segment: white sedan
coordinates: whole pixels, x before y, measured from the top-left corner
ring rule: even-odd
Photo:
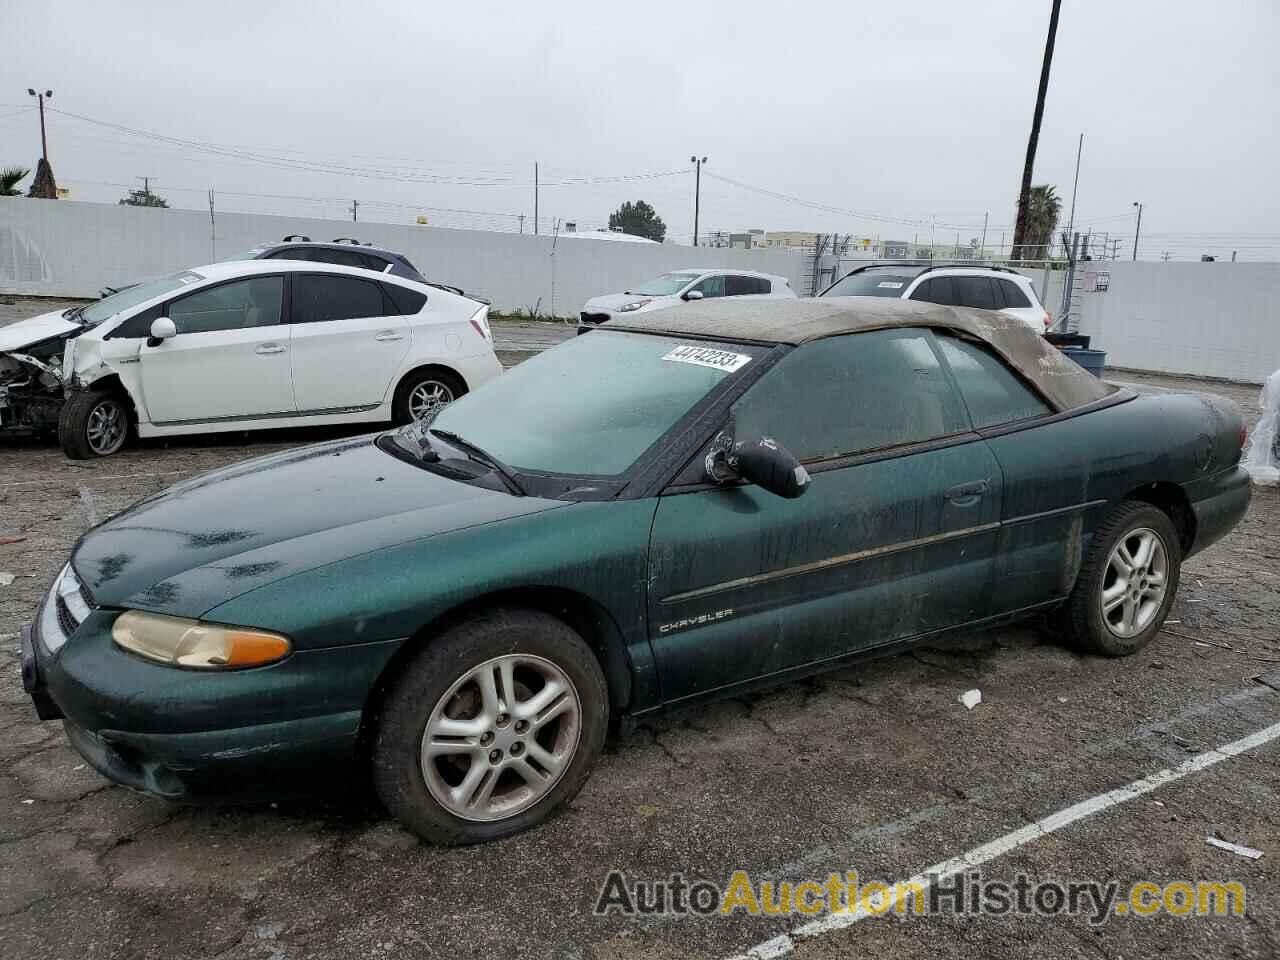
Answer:
[[[691,301],[722,297],[786,299],[794,299],[796,295],[785,277],[752,271],[726,268],[694,268],[667,273],[638,285],[624,293],[603,295],[589,300],[581,310],[577,332],[582,333],[617,316],[629,316]]]
[[[430,415],[433,410],[498,375],[502,369],[495,355],[484,303],[388,274],[322,263],[269,260],[231,262],[199,267],[129,288],[77,311],[40,317],[4,328],[5,340],[21,339],[24,326],[45,338],[57,327],[85,324],[84,332],[58,331],[67,338],[62,356],[43,363],[46,380],[56,376],[66,397],[58,417],[59,440],[68,457],[84,459],[117,453],[132,432],[144,437],[319,425],[409,420]]]

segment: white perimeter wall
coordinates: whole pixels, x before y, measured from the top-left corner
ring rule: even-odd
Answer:
[[[0,294],[93,297],[105,285],[115,285],[205,264],[294,233],[319,241],[347,235],[406,254],[424,275],[491,300],[497,310],[539,307],[540,312],[574,317],[588,297],[623,290],[662,272],[685,267],[725,266],[758,270],[786,276],[797,293],[807,292],[808,258],[779,251],[721,250],[678,246],[527,235],[403,225],[219,213],[212,229],[207,212],[17,198],[0,198]]]

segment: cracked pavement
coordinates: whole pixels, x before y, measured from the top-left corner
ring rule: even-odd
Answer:
[[[363,796],[231,808],[175,805],[110,786],[69,749],[58,723],[39,723],[21,687],[15,637],[82,530],[176,480],[231,462],[335,434],[314,430],[149,442],[103,462],[72,463],[43,441],[0,440],[0,570],[16,575],[0,599],[0,957],[281,960],[286,958],[457,957],[675,958],[731,956],[800,924],[802,917],[593,917],[592,906],[611,867],[648,881],[678,872],[722,884],[740,867],[756,880],[821,878],[847,869],[890,883],[1052,813],[1280,721],[1280,545],[1280,491],[1257,490],[1248,517],[1231,537],[1188,562],[1168,629],[1146,651],[1121,661],[1082,657],[1060,645],[1038,622],[981,634],[653,720],[610,741],[593,777],[565,815],[533,832],[482,847],[440,850],[421,844]],[[985,865],[985,878],[1140,880],[1239,880],[1249,891],[1245,917],[1114,919],[1097,928],[1082,918],[881,917],[796,946],[795,956],[1201,957],[1280,957],[1280,741],[1273,742],[1038,840]],[[1257,389],[1124,374],[1117,378],[1227,393],[1256,418]],[[1264,851],[1260,860],[1246,860],[1204,843],[1210,833]],[[961,692],[977,687],[984,701],[970,712],[956,701]]]

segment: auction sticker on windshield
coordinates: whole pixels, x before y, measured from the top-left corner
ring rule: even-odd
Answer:
[[[662,359],[666,361],[694,364],[721,370],[728,373],[736,372],[750,362],[750,356],[722,350],[691,345],[679,345],[667,353]]]

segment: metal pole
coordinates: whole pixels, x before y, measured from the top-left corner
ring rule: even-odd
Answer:
[[[47,144],[46,129],[44,107],[44,93],[38,94],[39,112],[41,133],[42,149],[42,155],[46,165],[48,162]]]
[[[707,161],[707,157],[698,158],[695,154],[690,159],[695,165],[695,207],[693,237],[693,245],[695,248],[698,244],[700,204],[700,171],[701,165]]]
[[[979,251],[980,258],[985,260],[986,258],[985,244],[986,240],[989,215],[989,211],[984,213],[984,222],[981,241]]]
[[[1143,207],[1143,204],[1139,202],[1134,202],[1133,206],[1137,207],[1138,212],[1135,230],[1135,236],[1132,260],[1136,262],[1137,256]]]
[[[534,218],[533,231],[535,236],[539,234],[539,173],[539,167],[537,162],[535,162],[534,203]]]

